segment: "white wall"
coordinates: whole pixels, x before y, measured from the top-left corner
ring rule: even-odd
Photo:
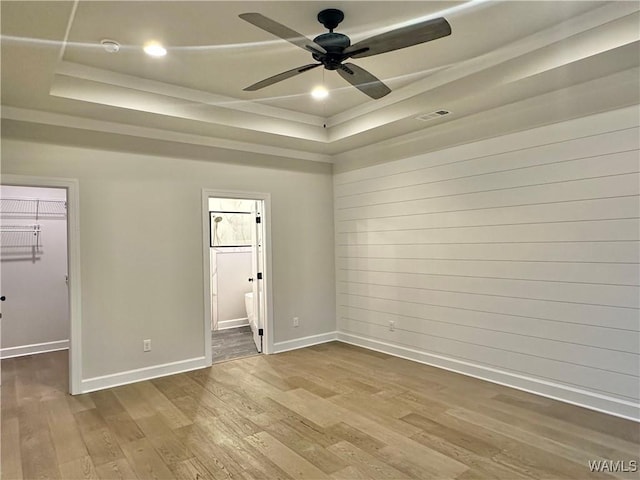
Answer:
[[[336,252],[339,338],[370,347],[630,417],[638,418],[640,356],[639,308],[639,128],[637,106],[565,122],[341,174],[335,175]],[[395,331],[390,331],[389,322],[395,322]]]
[[[252,285],[248,280],[252,274],[252,267],[251,262],[252,258],[251,249],[244,247],[245,251],[238,251],[234,249],[227,251],[223,248],[214,248],[212,252],[215,256],[215,288],[218,327],[224,328],[225,321],[247,318],[244,294],[252,291]]]
[[[2,357],[30,354],[68,347],[69,331],[69,316],[68,291],[66,283],[67,267],[67,224],[65,216],[36,216],[26,212],[16,217],[11,213],[17,211],[7,204],[2,216],[2,225],[7,229],[20,226],[31,227],[37,224],[40,228],[38,247],[35,242],[35,237],[32,233],[2,232],[1,262],[2,294],[8,298],[2,305],[3,314],[2,325]],[[62,189],[1,186],[0,196],[5,199],[30,199],[66,201],[66,191]]]
[[[2,138],[2,173],[79,179],[82,301],[82,377],[85,384],[96,377],[134,371],[145,373],[146,368],[195,358],[204,355],[204,269],[202,237],[202,188],[271,193],[272,260],[272,284],[274,315],[274,337],[277,342],[335,330],[335,299],[331,165],[264,157],[271,167],[252,166],[264,160],[259,155],[210,149],[201,154],[209,160],[192,160],[167,156],[129,153],[93,148],[79,148]],[[149,147],[167,152],[179,146],[158,143]],[[142,353],[142,339],[152,339],[152,352]],[[294,329],[291,323],[292,316],[300,316],[301,326]],[[117,147],[119,142],[104,137],[105,144]],[[109,377],[99,382],[108,383],[115,377]]]

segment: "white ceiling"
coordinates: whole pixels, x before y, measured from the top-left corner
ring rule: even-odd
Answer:
[[[402,154],[566,119],[572,116],[638,103],[638,69],[640,61],[639,2],[553,1],[480,1],[458,2],[428,1],[244,2],[192,1],[54,1],[34,2],[2,0],[2,117],[9,122],[35,123],[177,141],[182,143],[278,154],[308,160],[339,161],[377,150],[398,146]],[[262,79],[311,62],[310,54],[238,18],[239,13],[259,12],[311,38],[326,31],[315,17],[323,8],[341,8],[346,18],[336,30],[350,36],[353,43],[380,32],[441,15],[451,23],[452,35],[421,45],[353,61],[391,86],[392,94],[374,101],[346,83],[337,73],[318,68],[253,93],[242,89]],[[143,54],[142,45],[149,40],[159,41],[169,49],[166,58],[152,58]],[[309,97],[311,88],[323,82],[330,90],[330,99],[320,102]],[[451,115],[422,123],[414,117],[440,109],[451,110]],[[114,39],[123,46],[117,54],[106,53],[99,44],[103,38]]]

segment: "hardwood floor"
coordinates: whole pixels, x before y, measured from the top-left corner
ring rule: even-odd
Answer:
[[[605,459],[624,462],[626,470],[639,460],[639,424],[342,343],[331,343],[275,355],[261,355],[218,364],[206,369],[79,396],[67,395],[67,352],[57,352],[2,361],[2,478],[207,479],[229,478],[284,479],[371,479],[432,478],[481,479],[571,478],[575,479],[638,478],[638,473],[591,473],[587,462]]]

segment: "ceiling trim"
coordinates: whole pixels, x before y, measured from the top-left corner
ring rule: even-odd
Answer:
[[[64,49],[70,47],[74,31],[68,26],[81,21],[82,6],[75,12],[79,0],[71,0],[63,10],[57,10],[56,38],[62,39],[63,58],[59,59],[58,41],[52,49],[33,48],[26,51],[14,45],[2,54],[12,68],[7,83],[13,90],[3,89],[3,101],[12,107],[5,107],[4,117],[21,122],[54,137],[52,125],[76,129],[78,134],[90,131],[113,133],[141,139],[172,140],[177,144],[203,146],[337,164],[354,153],[403,143],[408,134],[440,144],[446,140],[432,136],[444,131],[448,142],[455,141],[447,135],[474,115],[555,91],[576,87],[589,81],[638,66],[640,6],[637,2],[604,2],[565,9],[533,11],[529,28],[518,35],[520,21],[525,21],[530,7],[506,8],[504,19],[498,11],[505,6],[496,0],[475,0],[459,3],[454,9],[489,7],[496,10],[479,11],[481,22],[453,11],[447,16],[460,34],[459,43],[453,45],[450,56],[414,67],[420,80],[398,88],[382,99],[352,106],[351,101],[335,107],[346,110],[334,115],[323,114],[316,110],[311,114],[296,111],[296,104],[285,102],[275,107],[267,101],[240,99],[233,85],[226,83],[220,95],[205,75],[202,87],[182,86],[178,76],[174,83],[165,83],[154,77],[155,69],[133,68],[141,59],[137,56],[127,57],[122,63],[80,55],[65,62]],[[475,42],[493,14],[499,16],[497,33],[513,28],[505,38],[515,38],[512,42],[497,42],[501,37],[487,40],[487,48],[465,49],[467,42]],[[91,35],[102,14],[95,13],[77,34],[89,45],[96,45]],[[419,115],[440,109],[450,110],[454,114],[428,125],[415,120]],[[18,10],[14,23],[22,28],[36,28],[27,15],[31,10]],[[478,125],[469,124],[481,134],[489,130],[482,119]],[[167,17],[167,12],[159,12],[160,18],[153,20],[163,24]],[[602,106],[605,100],[597,98],[588,102]],[[618,92],[602,92],[615,98],[620,103]],[[464,36],[463,25],[474,27]],[[117,22],[120,18],[116,8],[112,21]],[[522,118],[517,123],[524,126],[528,119]],[[121,23],[123,31],[129,28],[128,23]],[[532,123],[538,121],[536,109]],[[512,124],[500,126],[511,130]]]
[[[559,24],[482,55],[457,64],[439,67],[434,73],[401,89],[395,90],[385,97],[374,102],[368,102],[328,118],[326,122],[327,128],[331,128],[367,114],[380,110],[429,91],[435,88],[485,70],[513,59],[530,53],[576,35],[596,29],[600,27],[606,29],[611,41],[623,41],[619,37],[611,34],[606,24],[624,17],[636,14],[640,11],[640,5],[636,2],[627,2],[621,5],[617,2],[587,12],[567,22],[563,22]],[[638,38],[637,20],[634,27],[627,31],[627,37],[630,31]]]
[[[640,41],[640,31],[637,26],[640,21],[640,9],[636,5],[629,15],[627,8],[624,14],[611,15],[612,19],[603,25],[591,26],[597,20],[591,17],[588,22],[578,22],[581,27],[575,31],[571,30],[562,43],[562,48],[557,51],[555,41],[533,42],[531,37],[522,40],[527,47],[523,48],[517,43],[508,56],[502,54],[498,55],[500,63],[507,67],[501,70],[492,69],[496,62],[483,63],[483,56],[433,75],[431,85],[418,88],[410,99],[396,102],[386,107],[349,120],[337,126],[329,125],[329,144],[345,139],[440,108],[449,109],[454,107],[442,96],[434,93],[440,87],[447,86],[449,95],[454,93],[453,87],[457,86],[456,101],[462,98],[476,96],[489,89],[515,84],[546,73],[579,63],[606,52],[613,52],[621,47],[634,44]],[[534,36],[545,38],[544,31]]]
[[[304,151],[226,139],[222,138],[183,133],[167,130],[78,117],[74,116],[8,106],[2,106],[2,118],[12,120],[79,129],[111,133],[160,140],[240,151],[283,157],[301,160],[328,163],[333,163],[332,157],[328,155]]]
[[[62,60],[58,66],[55,73],[80,79],[86,80],[153,93],[222,108],[306,124],[321,128],[325,122],[323,117],[266,105],[255,102],[169,84],[156,81],[110,71]]]
[[[197,121],[213,125],[218,125],[302,140],[323,144],[327,143],[328,137],[326,130],[320,126],[314,126],[304,123],[271,117],[267,119],[261,115],[246,112],[234,111],[204,104],[178,97],[158,94],[141,90],[139,85],[126,87],[59,74],[55,74],[49,93],[53,96],[160,115]]]
[[[410,157],[455,146],[557,123],[572,119],[619,109],[629,108],[637,114],[640,103],[640,92],[637,88],[637,80],[640,73],[640,67],[633,67],[610,75],[529,98],[457,118],[424,130],[409,133],[390,139],[339,153],[333,156],[334,172],[341,172],[358,169],[367,166]]]
[[[473,84],[476,95],[479,87],[512,84],[533,76],[639,39],[637,25],[640,7],[633,2],[620,5],[605,5],[493,51],[464,61],[436,68],[430,76],[393,92],[386,97],[375,102],[369,102],[326,119],[321,117],[236,98],[179,86],[62,60],[56,68],[49,93],[53,96],[199,122],[213,126],[222,126],[251,134],[256,133],[269,135],[276,139],[310,142],[310,147],[336,153],[331,146],[347,139],[356,139],[365,134],[374,132],[386,125],[400,122],[430,110],[450,107],[441,101],[432,105],[439,88],[449,85]],[[553,49],[560,41],[565,51],[555,54]],[[507,76],[493,67],[506,65]],[[551,52],[550,58],[544,58],[544,54]]]

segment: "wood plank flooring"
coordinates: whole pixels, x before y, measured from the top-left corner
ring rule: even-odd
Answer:
[[[628,471],[639,460],[640,432],[639,424],[416,363],[336,342],[275,355],[263,355],[217,364],[205,369],[78,396],[67,395],[67,352],[57,352],[2,361],[2,478],[119,479],[452,479],[556,479],[640,478],[637,472],[590,472],[588,462],[602,460],[622,461]]]

